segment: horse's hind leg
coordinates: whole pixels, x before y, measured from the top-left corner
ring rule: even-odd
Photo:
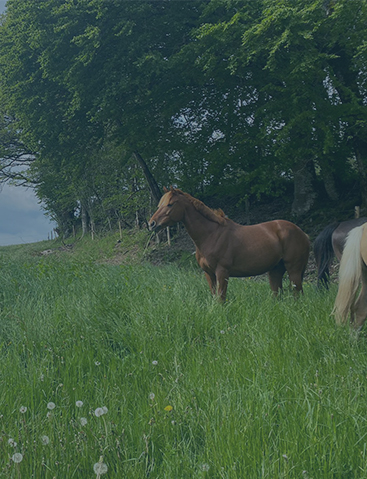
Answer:
[[[276,296],[280,290],[282,290],[282,282],[284,274],[286,270],[283,260],[281,260],[275,267],[268,272],[269,281],[271,289]]]
[[[306,269],[308,257],[302,259],[302,261],[298,261],[292,264],[286,264],[286,269],[288,273],[289,278],[291,287],[296,293],[303,292],[302,284],[304,275]]]

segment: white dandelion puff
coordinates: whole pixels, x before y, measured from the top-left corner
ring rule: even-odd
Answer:
[[[48,411],[46,415],[48,419],[49,417],[49,420],[52,416],[52,412],[50,411]]]
[[[81,417],[80,420],[81,425],[84,426],[86,425],[88,421],[87,420],[85,417]]]
[[[20,463],[23,459],[23,455],[20,453],[15,453],[12,457],[13,462],[16,463]]]
[[[108,412],[108,408],[105,406],[102,407],[103,413],[103,414],[107,414]]]
[[[13,438],[9,438],[8,441],[8,443],[10,446],[15,448],[17,445],[17,444],[14,440]]]
[[[79,409],[80,408],[83,406],[83,401],[79,400],[77,402],[76,400],[76,405]]]
[[[27,410],[27,407],[25,406],[21,406],[20,409],[20,413],[24,414]]]
[[[94,412],[95,416],[98,417],[102,416],[104,413],[103,408],[99,407],[100,408],[96,408]]]
[[[100,366],[101,363],[99,361],[95,361],[95,365],[98,366]]]
[[[156,366],[158,363],[158,361],[157,360],[153,360],[152,363],[152,365]]]
[[[209,464],[205,463],[204,462],[201,466],[201,470],[204,471],[209,471],[210,467]]]
[[[50,441],[49,437],[47,435],[43,435],[41,438],[41,443],[44,445],[48,445]]]
[[[54,402],[50,402],[47,404],[47,408],[50,410],[53,410],[56,406]]]
[[[96,475],[99,476],[107,473],[108,469],[108,468],[106,464],[102,462],[97,462],[99,463],[95,463],[93,468]]]
[[[155,399],[155,395],[152,391],[149,395],[149,399],[153,401]]]

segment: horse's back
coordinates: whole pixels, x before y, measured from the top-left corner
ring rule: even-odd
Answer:
[[[310,249],[310,241],[308,235],[299,227],[293,223],[287,220],[275,220],[258,224],[259,231],[266,232],[272,236],[274,240],[274,244],[278,242],[281,253],[281,257],[285,262],[289,261],[300,260],[307,263]]]
[[[274,230],[280,240],[286,244],[291,243],[298,241],[298,246],[301,248],[305,248],[309,249],[310,243],[309,236],[299,227],[295,224],[289,221],[285,220],[274,220],[271,222],[274,226]]]

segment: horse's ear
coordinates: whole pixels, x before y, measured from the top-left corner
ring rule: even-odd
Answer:
[[[164,194],[165,192],[166,194],[169,190],[165,187],[163,187]]]

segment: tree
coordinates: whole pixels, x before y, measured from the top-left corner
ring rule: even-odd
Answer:
[[[294,184],[293,210],[300,214],[311,208],[315,193],[322,181],[329,195],[337,200],[339,189],[360,172],[362,191],[366,175],[366,115],[364,105],[366,78],[366,49],[363,42],[366,26],[365,0],[341,0],[330,5],[323,0],[265,0],[258,2],[243,0],[196,0],[183,2],[144,0],[9,0],[7,12],[0,27],[0,99],[5,118],[16,118],[13,132],[32,160],[31,177],[39,194],[58,218],[71,218],[74,223],[102,225],[104,218],[119,217],[117,201],[127,205],[131,198],[141,198],[142,212],[147,204],[146,185],[157,202],[161,187],[173,184],[197,195],[230,195],[240,201],[251,196],[278,196]],[[60,198],[56,198],[50,185],[61,183]],[[147,182],[144,188],[135,166],[139,164]]]
[[[283,173],[292,175],[297,189],[297,177],[303,179],[304,175],[296,172],[312,171],[316,159],[323,173],[331,168],[336,172],[338,167],[334,162],[331,154],[342,147],[346,155],[343,165],[344,171],[348,169],[346,143],[350,144],[349,157],[352,153],[351,143],[357,144],[356,158],[363,156],[364,129],[357,130],[355,123],[364,127],[366,114],[361,108],[364,93],[366,62],[361,40],[366,34],[365,10],[367,4],[362,0],[344,1],[329,5],[322,1],[277,1],[269,0],[261,2],[211,2],[213,10],[226,8],[230,18],[203,25],[198,32],[198,38],[203,40],[201,59],[204,68],[215,74],[218,64],[230,75],[235,75],[252,90],[249,102],[255,104],[253,109],[258,126],[254,136],[255,142],[262,150],[261,159],[262,167],[268,168],[271,163],[278,163]],[[344,79],[341,84],[336,64],[343,64],[345,70]],[[299,191],[308,196],[312,191],[300,187]],[[337,94],[340,88],[344,89],[345,95]],[[307,180],[303,186],[313,186]],[[366,191],[361,184],[362,195]],[[347,51],[348,62],[344,57]],[[358,123],[352,120],[358,117]]]
[[[35,152],[26,146],[20,138],[19,130],[20,126],[18,121],[7,114],[0,114],[0,185],[7,182],[12,182],[18,185],[25,185],[29,186],[31,182],[27,171],[29,167],[35,160]]]

